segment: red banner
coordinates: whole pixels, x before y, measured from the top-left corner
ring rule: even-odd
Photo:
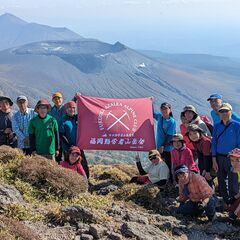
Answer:
[[[152,102],[151,98],[125,99],[118,99],[100,98],[82,96],[78,98],[78,137],[77,144],[81,149],[102,150],[117,150],[140,151],[148,151],[155,148],[154,125],[153,119]]]

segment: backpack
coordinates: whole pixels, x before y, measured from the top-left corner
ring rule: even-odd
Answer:
[[[201,115],[200,118],[207,126],[212,136],[213,132],[213,125],[211,121],[207,115]]]

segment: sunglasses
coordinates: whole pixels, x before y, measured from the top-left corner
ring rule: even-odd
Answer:
[[[78,153],[71,153],[69,154],[75,157],[80,156],[80,154]]]
[[[218,111],[221,113],[227,113],[231,110],[222,110]]]
[[[150,157],[149,158],[150,162],[151,161],[156,159],[157,157],[157,155],[155,155]]]

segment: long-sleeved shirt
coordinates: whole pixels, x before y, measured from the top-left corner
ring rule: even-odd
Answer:
[[[158,113],[154,113],[153,117],[157,122],[156,144],[157,149],[158,149],[162,146],[164,146],[164,151],[170,152],[173,148],[171,144],[170,143],[171,140],[173,135],[176,134],[176,122],[173,117],[169,117],[168,119],[163,118],[162,114],[160,112]]]
[[[79,174],[85,177],[85,179],[86,177],[87,179],[86,174],[80,162],[78,160],[78,162],[74,164],[70,164],[70,163],[66,161],[62,161],[60,164],[61,166],[65,168],[70,169],[77,172]]]
[[[183,164],[187,166],[189,170],[194,171],[199,171],[198,167],[195,162],[193,156],[192,151],[188,148],[185,146],[178,150],[176,149],[173,149],[171,152],[172,171],[173,177],[174,175],[174,171],[175,167],[179,166],[179,165]]]
[[[211,140],[209,137],[203,136],[202,136],[199,141],[195,142],[191,142],[193,143],[193,145],[197,151],[198,155],[198,162],[201,173],[202,173],[203,170],[206,170],[206,172],[210,172],[210,171],[212,167],[212,161],[211,144]]]
[[[151,182],[152,183],[157,183],[161,181],[162,180],[168,180],[169,176],[169,170],[167,164],[163,161],[161,161],[156,165],[152,163],[145,168],[142,168],[141,161],[137,162],[137,166],[140,174],[143,175],[148,174],[149,179]]]
[[[7,135],[5,133],[6,128],[12,128],[12,116],[13,116],[12,112],[7,113],[0,111],[0,145],[9,145]]]
[[[216,111],[212,110],[211,113],[211,115],[213,122],[214,125],[220,122],[221,122],[221,121],[220,117]],[[232,119],[238,122],[240,122],[240,117],[236,112],[232,112]]]
[[[30,146],[25,144],[24,141],[25,138],[29,136],[28,132],[28,128],[30,120],[38,114],[31,108],[27,108],[27,111],[23,113],[19,111],[15,112],[12,119],[12,128],[15,133],[17,137],[18,148],[22,149],[25,148],[29,148]]]
[[[232,150],[235,148],[240,148],[240,123],[236,121],[231,119],[228,123],[227,125],[224,125],[222,121],[214,126],[212,144],[212,156],[214,157],[218,154],[226,155]]]
[[[51,109],[50,113],[48,114],[50,115],[56,119],[58,123],[59,126],[61,120],[66,114],[65,109],[63,104],[60,108],[58,108],[54,105]]]
[[[184,202],[188,200],[189,199],[194,202],[201,202],[205,200],[206,198],[210,198],[214,194],[214,190],[210,187],[205,178],[198,174],[195,174],[190,172],[189,175],[189,182],[187,185],[189,194],[187,196],[184,192],[184,185],[181,180],[180,178],[179,181],[179,201]]]

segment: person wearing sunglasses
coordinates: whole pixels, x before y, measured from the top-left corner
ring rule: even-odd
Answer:
[[[149,158],[150,164],[145,168],[143,168],[140,159],[139,155],[137,155],[135,159],[140,176],[136,176],[132,178],[130,182],[132,183],[143,184],[155,184],[161,187],[165,186],[168,180],[169,176],[169,169],[167,165],[162,159],[160,153],[156,150],[150,150],[148,156],[148,160]]]
[[[213,168],[217,173],[219,188],[220,197],[221,195],[225,203],[224,208],[229,204],[229,200],[236,195],[239,191],[238,181],[238,177],[237,173],[233,172],[231,163],[229,159],[228,153],[232,151],[232,150],[236,148],[240,148],[240,123],[232,119],[232,106],[228,103],[223,103],[221,107],[220,107],[218,111],[222,122],[216,124],[213,131],[212,146]]]

